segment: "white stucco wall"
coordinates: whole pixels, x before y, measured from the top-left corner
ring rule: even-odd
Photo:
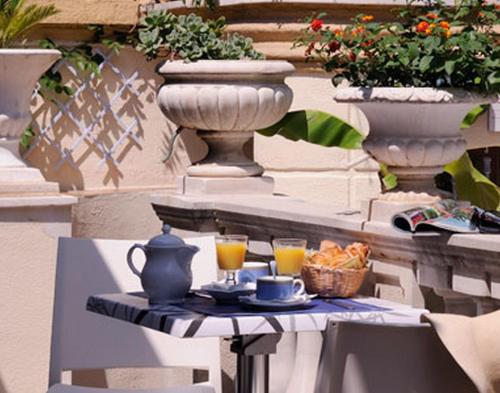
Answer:
[[[58,236],[71,236],[71,219],[69,206],[52,207],[48,206],[24,207],[0,207],[0,264],[1,268],[0,283],[0,315],[0,393],[42,393],[47,389],[53,299],[54,291],[57,240]],[[0,204],[4,204],[0,197]]]

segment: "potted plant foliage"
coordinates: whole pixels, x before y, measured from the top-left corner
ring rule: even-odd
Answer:
[[[165,78],[165,83],[158,92],[158,102],[166,117],[181,127],[195,129],[209,147],[207,158],[187,169],[188,175],[206,177],[244,177],[261,175],[264,169],[244,154],[243,147],[253,136],[254,130],[272,125],[283,117],[291,105],[292,91],[284,82],[285,77],[294,72],[294,66],[284,61],[263,61],[263,55],[253,49],[251,39],[235,34],[230,35],[225,33],[226,21],[222,18],[206,21],[194,14],[179,16],[162,11],[149,13],[143,20],[138,32],[139,41],[137,48],[151,58],[163,55],[169,59],[158,66],[157,72]]]
[[[60,52],[56,50],[44,49],[24,49],[22,41],[29,29],[42,20],[56,13],[56,8],[52,5],[25,5],[25,0],[0,0],[0,149],[0,182],[2,186],[0,192],[27,191],[59,191],[56,183],[45,183],[39,170],[32,168],[28,168],[19,156],[19,141],[26,127],[31,122],[30,102],[36,84],[41,75],[60,57]]]
[[[362,147],[398,177],[400,191],[412,191],[411,198],[415,198],[415,194],[423,199],[435,195],[434,176],[442,171],[444,165],[463,156],[467,145],[460,131],[460,125],[465,115],[478,104],[497,101],[500,88],[500,50],[498,36],[493,27],[498,24],[499,6],[480,0],[464,0],[450,8],[439,0],[429,0],[424,2],[408,2],[406,7],[398,9],[396,20],[380,24],[370,15],[359,15],[345,29],[333,29],[324,24],[321,15],[311,18],[309,24],[295,44],[306,47],[307,59],[321,62],[325,70],[333,73],[333,83],[337,88],[334,98],[337,103],[354,103],[366,115],[370,125],[370,132]],[[411,196],[406,192],[390,195],[405,200]]]

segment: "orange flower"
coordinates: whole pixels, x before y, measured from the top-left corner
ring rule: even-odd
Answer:
[[[429,12],[431,13],[429,13],[425,16],[430,19],[437,19],[438,17],[439,16],[435,13]]]
[[[445,21],[441,21],[439,25],[440,25],[440,27],[446,30],[447,30],[451,27],[450,26],[449,22]]]
[[[478,16],[482,18],[483,17],[486,15],[482,12],[480,12],[479,11]]]
[[[423,33],[424,32],[429,28],[429,23],[425,21],[419,22],[416,28],[417,32]]]
[[[446,38],[450,38],[452,35],[452,34],[451,30],[446,30],[445,33]]]
[[[323,20],[319,19],[313,19],[310,25],[311,29],[316,32],[320,30],[322,27],[324,23]]]
[[[335,36],[340,37],[342,37],[344,32],[343,31],[342,29],[336,29],[334,30]]]
[[[363,22],[370,22],[374,20],[374,16],[372,15],[366,15],[361,18],[362,23]]]
[[[360,34],[364,32],[365,31],[365,27],[364,26],[360,26],[355,29],[355,33]]]

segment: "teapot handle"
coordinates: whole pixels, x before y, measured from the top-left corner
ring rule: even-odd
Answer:
[[[146,255],[146,249],[143,245],[139,244],[134,244],[129,250],[127,254],[127,262],[129,267],[132,271],[133,273],[139,277],[141,277],[141,272],[134,266],[132,258],[133,251],[137,248],[140,248]]]

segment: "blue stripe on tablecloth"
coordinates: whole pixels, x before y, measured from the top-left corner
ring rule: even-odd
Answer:
[[[317,313],[362,312],[385,311],[390,309],[359,302],[352,299],[313,299],[310,304],[310,307],[306,309],[299,309],[283,311],[261,311],[251,308],[247,308],[239,304],[233,305],[217,304],[211,299],[193,296],[186,298],[184,303],[180,304],[176,304],[177,307],[205,315],[220,317],[253,316],[257,315],[267,317],[281,315],[312,314]]]

